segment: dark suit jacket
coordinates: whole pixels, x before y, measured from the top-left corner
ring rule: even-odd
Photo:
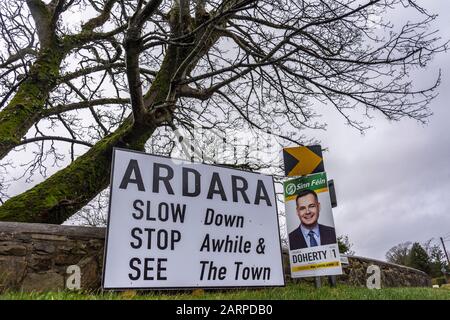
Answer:
[[[290,233],[289,234],[289,240],[290,250],[300,249],[309,247],[308,246],[299,226],[299,227]],[[331,227],[319,224],[319,229],[321,245],[333,244],[336,243],[336,238],[335,229]]]

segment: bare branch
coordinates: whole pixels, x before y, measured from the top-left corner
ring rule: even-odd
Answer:
[[[81,141],[74,139],[64,137],[54,136],[40,136],[42,137],[37,137],[24,139],[19,142],[18,146],[41,141],[61,141],[73,143],[82,145],[90,147],[94,146],[93,145],[87,142]]]

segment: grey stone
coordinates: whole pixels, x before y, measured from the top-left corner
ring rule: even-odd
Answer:
[[[8,241],[12,239],[12,237],[10,233],[2,232],[0,232],[0,241]]]
[[[15,257],[11,256],[5,257],[0,256],[0,285],[6,288],[10,288],[15,289],[20,283],[24,275],[26,270],[27,264],[25,257]]]
[[[47,271],[52,269],[54,263],[54,259],[50,256],[46,255],[37,255],[33,254],[30,259],[29,262],[29,267],[35,272],[43,271]]]
[[[69,254],[75,248],[77,244],[76,241],[70,241],[72,240],[68,241],[59,244],[56,248],[57,253],[60,254]]]
[[[32,239],[40,240],[59,241],[67,241],[67,236],[48,234],[32,234]]]
[[[80,261],[80,257],[79,255],[75,255],[68,253],[62,254],[64,253],[59,253],[54,256],[54,262],[56,266],[67,266],[76,264]]]
[[[91,257],[87,257],[81,260],[78,264],[81,270],[81,289],[98,289],[101,284],[101,274],[99,271],[98,263],[97,262],[96,257],[92,256]]]
[[[41,242],[36,242],[34,245],[34,250],[38,253],[46,254],[50,254],[55,252],[55,245],[54,245],[47,241],[39,241]]]
[[[70,252],[71,254],[76,255],[82,256],[87,254],[88,253],[86,249],[77,247],[74,247]]]
[[[22,256],[26,256],[27,250],[26,246],[19,244],[11,242],[6,242],[8,243],[2,242],[4,243],[0,243],[0,255]]]
[[[65,286],[64,285],[64,277],[61,275],[53,271],[41,273],[31,273],[27,274],[22,284],[21,290],[28,292],[36,292],[57,291],[64,290]]]

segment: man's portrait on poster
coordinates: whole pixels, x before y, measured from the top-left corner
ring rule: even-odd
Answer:
[[[289,242],[290,250],[302,249],[305,248],[331,244],[336,243],[336,238],[335,229],[329,226],[323,225],[318,222],[319,219],[321,206],[316,192],[312,190],[306,189],[299,193],[296,198],[296,215],[299,217],[300,223],[299,227],[289,233]]]

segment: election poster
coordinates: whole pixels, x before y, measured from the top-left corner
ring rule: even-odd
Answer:
[[[330,200],[328,189],[326,173],[321,173],[313,174],[289,180],[284,183],[284,190],[286,214],[286,222],[289,246],[289,253],[291,274],[292,278],[342,274],[342,270]]]
[[[251,287],[284,286],[284,280],[274,184],[272,177],[218,166],[202,164],[151,155],[134,151],[114,148],[109,209],[102,284],[104,289],[143,289],[217,287]]]

